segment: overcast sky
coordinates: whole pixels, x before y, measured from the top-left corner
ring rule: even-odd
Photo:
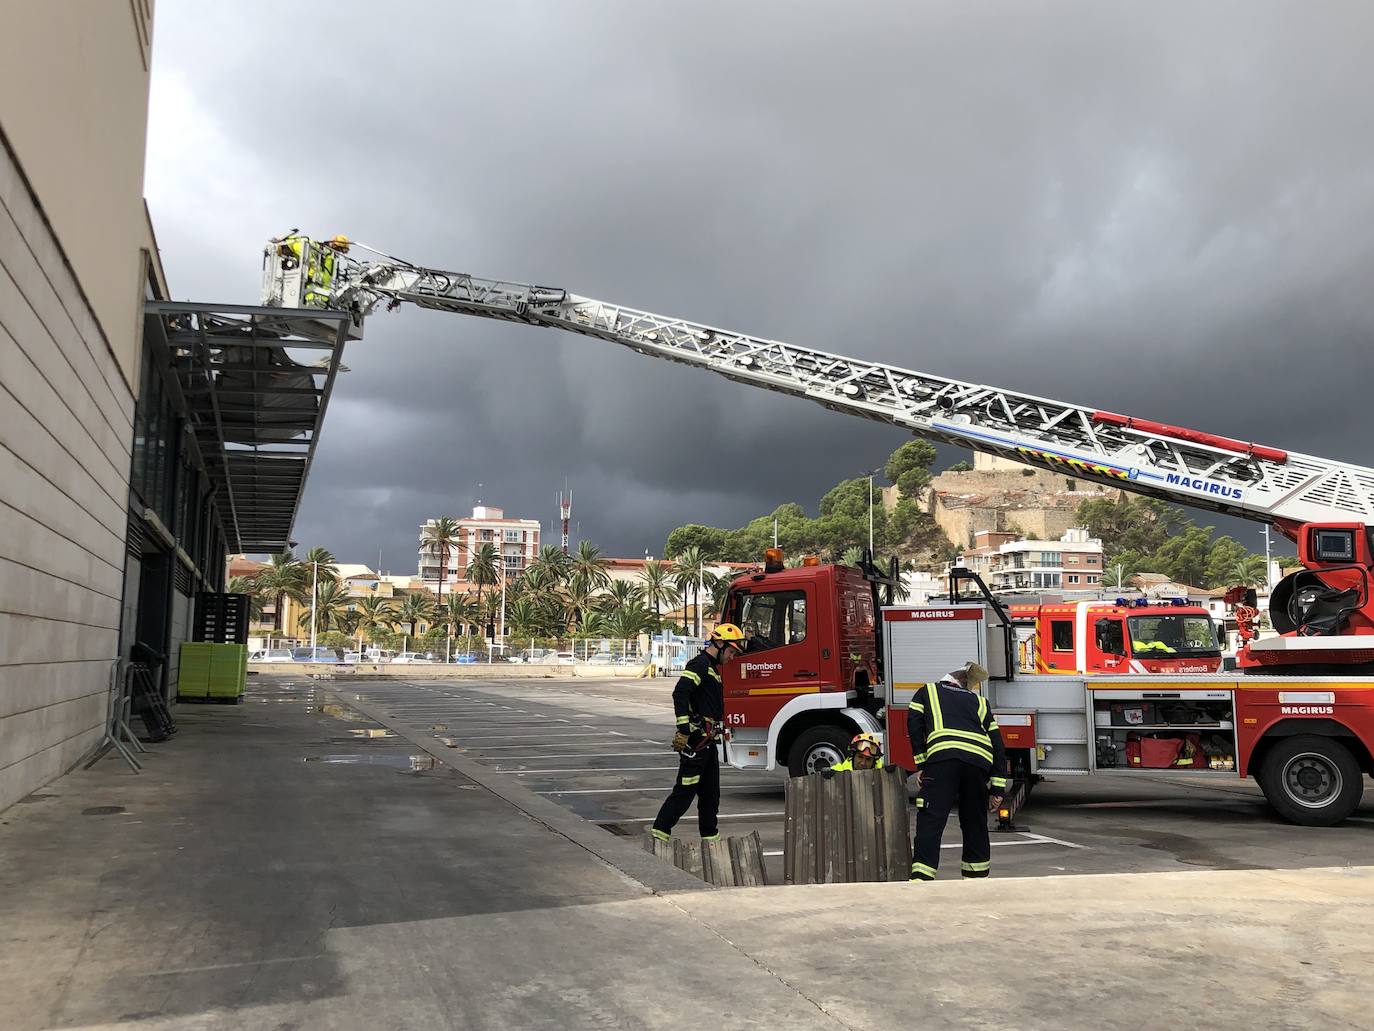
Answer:
[[[288,229],[349,236],[424,265],[559,286],[616,303],[1366,464],[1374,304],[1374,83],[1367,56],[1374,11],[1367,3],[978,3],[618,2],[330,4],[164,0],[158,4],[146,192],[175,298],[256,303],[263,241]],[[578,336],[418,310],[375,314],[346,354],[295,533],[302,545],[326,544],[342,559],[413,571],[419,523],[428,516],[465,514],[477,498],[551,527],[556,491],[569,481],[581,534],[616,555],[660,554],[667,530],[689,521],[733,526],[793,499],[810,508],[831,484],[879,465],[905,434]]]

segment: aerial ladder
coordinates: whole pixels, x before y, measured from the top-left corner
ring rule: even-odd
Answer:
[[[812,400],[828,409],[904,428],[917,435],[1159,499],[1270,524],[1295,542],[1303,569],[1284,578],[1271,593],[1271,622],[1279,636],[1246,641],[1237,659],[1244,669],[1272,673],[1374,672],[1374,607],[1370,584],[1374,559],[1374,470],[1192,429],[845,356],[627,307],[546,287],[423,267],[386,255],[360,261],[346,237],[317,240],[293,234],[269,242],[264,253],[263,303],[270,306],[317,307],[348,311],[359,324],[380,305],[390,310],[402,304],[557,329],[616,343],[643,355],[699,367],[737,382]]]

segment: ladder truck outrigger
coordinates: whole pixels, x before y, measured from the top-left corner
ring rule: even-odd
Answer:
[[[890,759],[911,769],[904,710],[916,687],[973,658],[994,674],[987,689],[1006,741],[1018,783],[1005,822],[1033,783],[1044,777],[1212,772],[1220,776],[1254,776],[1277,814],[1295,823],[1325,827],[1352,814],[1374,769],[1374,470],[1186,428],[858,359],[612,304],[551,288],[422,267],[375,252],[376,260],[357,260],[343,236],[324,241],[293,235],[269,242],[264,255],[264,305],[350,311],[358,325],[379,305],[421,307],[562,330],[619,344],[645,356],[689,364],[737,382],[813,400],[829,409],[901,427],[914,434],[1180,504],[1267,523],[1295,542],[1302,569],[1284,578],[1271,593],[1270,619],[1277,636],[1257,640],[1243,625],[1235,674],[1019,675],[1015,653],[1014,619],[975,573],[952,569],[948,604],[894,605],[895,565],[880,571],[867,555],[858,568],[807,559],[799,568],[785,568],[780,553],[770,550],[761,569],[733,579],[723,617],[754,630],[754,648],[725,671],[729,761],[742,768],[785,769],[798,776],[840,760],[849,737],[861,731],[884,735]],[[1131,614],[1085,610],[1070,630],[1110,656],[1128,629],[1119,624]]]

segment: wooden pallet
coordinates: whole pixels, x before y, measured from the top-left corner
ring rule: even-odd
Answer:
[[[744,836],[725,837],[711,843],[674,838],[667,842],[653,837],[651,830],[646,827],[643,837],[644,849],[681,869],[718,887],[759,886],[767,884],[761,840],[757,831]]]
[[[786,786],[784,849],[784,876],[787,884],[907,881],[910,871],[910,825],[905,773],[895,766],[880,770],[860,770],[839,773],[827,778],[819,774],[789,779]]]

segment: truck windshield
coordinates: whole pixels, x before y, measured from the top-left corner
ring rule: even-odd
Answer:
[[[1170,655],[1199,656],[1220,654],[1212,621],[1207,615],[1154,614],[1147,616],[1129,617],[1132,654],[1141,658],[1155,658]]]

